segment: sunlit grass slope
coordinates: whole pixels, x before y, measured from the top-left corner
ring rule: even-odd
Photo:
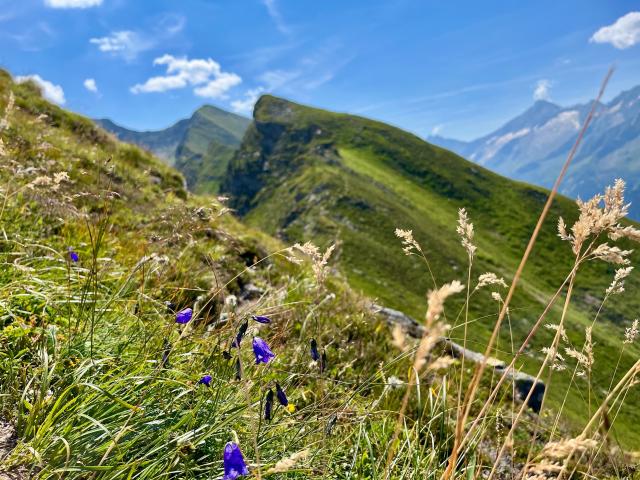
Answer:
[[[420,263],[397,254],[396,228],[410,229],[425,250],[438,285],[456,278],[466,283],[467,255],[455,230],[459,208],[466,208],[476,228],[477,255],[471,277],[490,271],[511,280],[547,196],[546,190],[503,178],[397,128],[363,118],[306,107],[271,96],[263,96],[255,107],[254,121],[230,167],[223,189],[232,197],[232,206],[251,224],[291,242],[312,239],[338,242],[338,260],[352,285],[386,305],[420,318],[424,316],[424,294],[433,287],[433,280]],[[570,224],[577,218],[576,203],[561,196],[553,205],[511,308],[510,322],[506,322],[496,355],[509,359],[512,340],[517,348],[571,268],[573,255],[568,244],[558,239],[556,225],[559,215]],[[593,330],[599,366],[594,373],[599,396],[608,388],[625,331],[640,311],[639,280],[632,275],[628,282],[626,295],[608,300]],[[593,262],[579,274],[569,315],[569,336],[573,344],[580,345],[613,277],[615,265]],[[496,305],[487,292],[473,297],[468,345],[482,351],[496,318]],[[640,436],[632,425],[640,419],[637,396],[632,396],[615,429],[629,446],[638,443]],[[523,369],[534,374],[543,356],[541,349],[549,344],[554,332],[543,328],[528,349]],[[573,388],[564,413],[578,424],[588,414],[587,398]],[[564,396],[563,385],[570,381],[564,372],[552,377],[562,388],[549,390],[552,408],[557,408]],[[460,303],[447,309],[448,322],[456,325],[450,336],[461,340]],[[624,351],[621,364],[628,367],[639,353],[633,346]],[[561,312],[558,305],[545,323],[557,323]]]

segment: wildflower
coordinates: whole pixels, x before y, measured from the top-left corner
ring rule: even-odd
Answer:
[[[317,347],[317,343],[315,339],[311,339],[310,346],[310,350],[311,356],[314,361],[319,361],[320,357]]]
[[[263,363],[268,363],[271,358],[275,357],[275,354],[271,350],[268,345],[264,340],[259,337],[253,337],[253,349],[256,359],[256,364]]]
[[[387,379],[387,385],[392,389],[398,389],[404,386],[404,382],[397,377],[396,376],[392,376]]]
[[[192,318],[192,316],[193,312],[191,308],[185,308],[176,314],[176,323],[181,324],[185,324],[189,322]]]
[[[233,442],[228,442],[224,449],[223,461],[224,467],[224,473],[223,480],[234,480],[241,476],[248,475],[249,471],[241,451],[238,445]]]
[[[265,410],[264,417],[266,421],[270,421],[272,417],[273,400],[274,396],[273,390],[269,389],[267,392],[265,402]]]
[[[296,410],[296,408],[294,404],[290,403],[286,408],[289,413],[294,413]]]
[[[248,321],[246,321],[241,324],[235,339],[232,343],[232,347],[236,347],[239,348],[240,346],[241,341],[245,334],[247,330],[248,326]]]
[[[289,404],[289,402],[286,395],[279,384],[279,383],[276,382],[276,392],[277,398],[279,402],[282,406],[287,407]]]
[[[69,257],[72,262],[76,263],[79,261],[79,257],[78,253],[74,251],[72,247],[68,247],[68,251]]]
[[[209,387],[212,380],[212,376],[210,375],[204,375],[198,382],[198,384],[202,384],[207,386],[208,387]]]
[[[255,315],[251,317],[254,321],[259,322],[257,323],[267,324],[271,323],[271,319],[265,316],[255,316]]]

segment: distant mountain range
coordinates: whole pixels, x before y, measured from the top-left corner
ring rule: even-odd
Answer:
[[[166,129],[155,131],[136,131],[120,126],[108,119],[94,120],[102,127],[116,136],[119,140],[137,145],[153,153],[181,172],[185,177],[188,187],[194,192],[216,192],[225,173],[230,159],[239,146],[245,131],[251,122],[248,118],[231,113],[210,105],[205,105],[198,109],[190,118],[181,120]]]
[[[591,107],[590,103],[565,108],[546,101],[538,101],[533,106],[492,133],[472,141],[467,142],[435,136],[428,140],[505,176],[547,187],[552,185],[577,136],[579,130]],[[562,192],[573,197],[588,198],[619,177],[627,181],[629,198],[633,203],[630,216],[640,220],[640,85],[620,94],[609,103],[598,105],[596,116],[587,133],[562,187]]]

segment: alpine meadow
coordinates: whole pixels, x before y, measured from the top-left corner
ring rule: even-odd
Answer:
[[[615,6],[595,2],[535,5],[464,2],[457,7],[415,0],[299,2],[284,0],[136,3],[111,0],[28,0],[22,5],[8,3],[0,14],[0,32],[7,44],[0,60],[0,480],[234,480],[238,479],[451,480],[640,479],[640,232],[639,222],[640,94],[636,56],[640,38],[640,15],[626,0]]]

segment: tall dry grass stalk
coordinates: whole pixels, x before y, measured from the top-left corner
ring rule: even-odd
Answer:
[[[489,358],[497,340],[501,326],[523,271],[535,244],[542,227],[561,184],[591,122],[613,72],[613,66],[607,73],[603,81],[598,95],[594,101],[576,140],[552,188],[517,269],[484,353],[485,360],[479,363],[475,371],[466,393],[462,407],[462,413],[458,415],[453,449],[446,469],[441,478],[447,480],[453,477],[459,455],[465,443],[482,418],[482,414],[478,416],[471,426],[466,437],[463,436],[466,423],[482,377],[487,365],[486,359]],[[498,384],[503,383],[507,373],[506,369]],[[490,402],[488,400],[483,408],[485,413]]]
[[[413,364],[409,371],[407,387],[404,394],[392,437],[388,450],[383,477],[385,480],[390,478],[394,458],[411,392],[411,387],[417,384],[420,372],[426,365],[429,354],[449,327],[439,320],[444,311],[444,303],[448,297],[464,290],[464,285],[458,281],[453,281],[429,292],[427,298],[428,307],[425,317],[425,333],[422,337],[414,355]],[[396,236],[402,240],[404,250],[406,255],[419,254],[429,266],[429,263],[419,243],[414,239],[411,231],[396,229]]]

